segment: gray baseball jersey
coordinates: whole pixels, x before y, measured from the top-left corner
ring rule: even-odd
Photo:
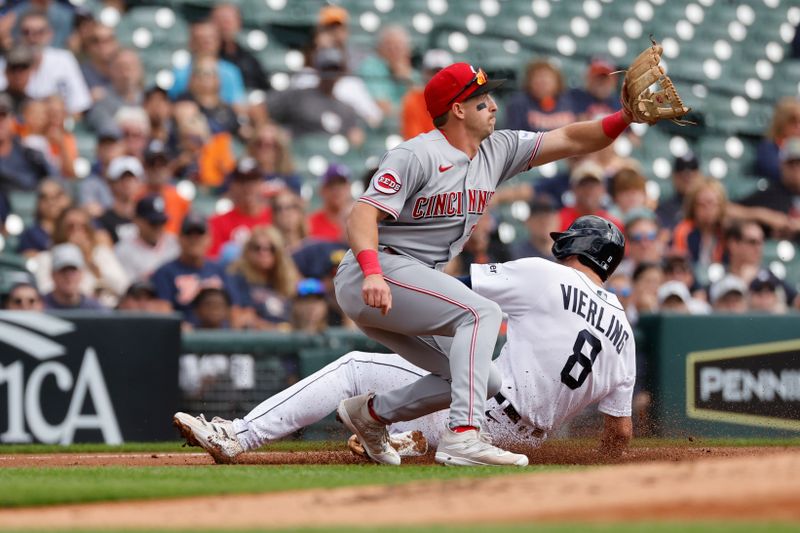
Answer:
[[[390,216],[379,225],[379,244],[416,259],[429,266],[441,269],[451,259],[459,254],[481,215],[485,212],[497,186],[507,179],[530,168],[540,148],[543,134],[535,132],[504,130],[496,131],[482,142],[475,157],[471,161],[465,153],[453,147],[438,129],[408,140],[386,153],[368,188],[359,200],[380,209]]]

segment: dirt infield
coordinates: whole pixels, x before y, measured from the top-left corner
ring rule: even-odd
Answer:
[[[417,482],[396,486],[358,487],[253,495],[202,497],[156,501],[66,505],[33,509],[0,510],[0,525],[11,528],[40,527],[77,528],[133,527],[184,528],[347,525],[367,526],[464,522],[469,523],[651,519],[664,518],[692,520],[698,518],[800,520],[800,450],[781,448],[635,448],[618,464],[584,470],[444,481]],[[118,454],[74,455],[0,456],[1,466],[46,465],[173,465],[210,464],[212,460],[203,454]],[[244,462],[258,464],[325,462],[329,463],[354,462],[348,452],[270,452],[247,455]],[[551,444],[531,455],[532,463],[592,464],[593,453],[582,446],[571,450]]]
[[[718,457],[736,457],[757,456],[787,451],[792,448],[774,447],[641,447],[629,449],[623,457],[609,461],[601,461],[591,445],[566,441],[552,441],[537,449],[517,451],[528,454],[531,464],[589,465],[607,463],[637,463],[659,461],[671,461],[676,462]],[[184,466],[213,464],[211,457],[205,453],[122,453],[116,454],[102,453],[82,454],[59,453],[53,454],[30,455],[26,454],[0,455],[0,467],[113,466]],[[263,465],[356,464],[365,462],[346,450],[336,451],[289,451],[248,453],[240,456],[238,464]],[[404,464],[434,464],[433,451],[424,457],[404,459]]]

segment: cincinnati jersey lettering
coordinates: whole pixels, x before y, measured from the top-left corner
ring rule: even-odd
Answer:
[[[441,193],[426,197],[416,198],[412,214],[413,219],[449,217],[460,216],[464,215],[464,192],[451,192]],[[467,193],[467,214],[483,214],[494,193],[493,191],[469,189]]]

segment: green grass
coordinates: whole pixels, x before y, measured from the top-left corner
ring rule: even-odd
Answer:
[[[762,533],[782,533],[797,532],[800,528],[797,524],[782,523],[728,522],[711,521],[707,522],[645,522],[602,524],[488,524],[453,526],[406,526],[395,528],[380,527],[381,533],[482,533],[493,531],[504,533],[569,533],[573,532],[588,533]],[[304,528],[268,530],[272,533],[372,533],[376,528],[340,527],[342,528]],[[254,533],[266,530],[173,530],[174,533]],[[103,529],[108,533],[134,533],[148,531],[125,529],[113,530]],[[97,533],[98,530],[66,530],[72,533]],[[25,531],[29,533],[43,532],[52,530]]]
[[[134,467],[112,466],[100,467],[0,468],[0,507],[11,507],[104,501],[164,498],[219,494],[257,493],[305,489],[365,485],[389,485],[421,480],[443,480],[468,477],[481,477],[567,469],[575,467],[551,466],[538,466],[521,469],[517,467],[495,467],[449,468],[428,465],[393,468],[365,464],[361,465],[311,465],[251,466]]]

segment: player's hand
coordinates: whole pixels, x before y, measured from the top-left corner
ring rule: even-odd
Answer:
[[[386,315],[391,310],[392,302],[391,290],[381,274],[374,274],[366,276],[362,285],[362,294],[365,304],[371,307],[380,308],[383,315]]]

